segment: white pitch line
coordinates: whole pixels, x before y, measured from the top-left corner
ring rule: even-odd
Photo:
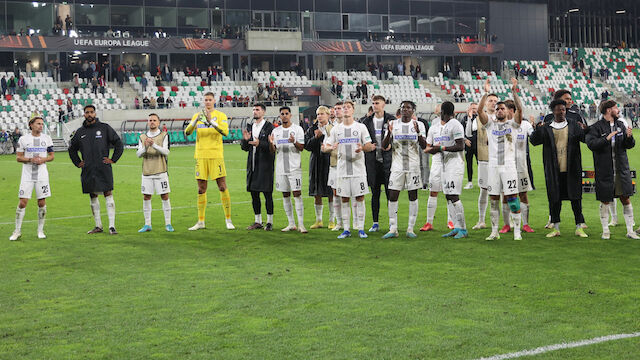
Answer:
[[[88,214],[86,215],[81,215],[64,217],[50,218],[46,218],[46,221],[65,220],[93,217],[93,214]],[[138,213],[142,213],[142,210],[136,210],[138,211],[133,211],[117,212],[116,215],[134,214]],[[197,204],[196,206],[191,206],[171,207],[172,210],[186,209],[190,209],[197,208]],[[242,201],[240,202],[232,202],[231,205],[238,204],[243,204],[252,203],[252,201]],[[1,222],[0,225],[11,225],[16,223],[12,221],[13,222]],[[23,223],[37,222],[39,220],[24,220]],[[273,198],[274,202],[283,199],[281,198]],[[208,205],[222,205],[222,203],[213,203]],[[153,211],[164,211],[160,208],[156,209],[153,209]]]
[[[519,357],[536,355],[557,350],[573,348],[591,345],[605,342],[618,340],[622,339],[640,337],[640,332],[636,332],[634,333],[609,335],[590,339],[567,343],[562,343],[544,346],[533,349],[511,353],[480,358],[475,360],[499,360],[519,358]]]

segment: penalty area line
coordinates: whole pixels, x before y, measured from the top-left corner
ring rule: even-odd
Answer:
[[[634,333],[610,335],[583,340],[573,342],[556,344],[544,346],[533,349],[486,357],[479,358],[475,360],[498,360],[513,359],[527,356],[531,356],[549,352],[558,350],[574,348],[623,339],[640,337],[640,332],[636,332]]]

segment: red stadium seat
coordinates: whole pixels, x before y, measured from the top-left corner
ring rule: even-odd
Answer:
[[[69,94],[69,89],[67,88],[65,88],[64,87],[63,92],[65,95],[68,94]]]
[[[162,86],[159,86],[158,89],[158,91],[164,92],[165,90],[166,89]]]
[[[8,94],[5,96],[5,99],[9,101],[12,100],[12,95]]]
[[[534,81],[532,80],[529,81],[530,85],[534,85]]]
[[[533,101],[537,101],[537,97],[535,96],[533,96],[532,99]]]
[[[426,97],[429,98],[433,97],[432,96],[430,93],[426,93]]]
[[[445,85],[441,85],[441,89],[444,90],[446,90],[446,86]]]
[[[63,101],[62,99],[57,99],[56,103],[57,103],[58,106],[62,106],[64,102]]]
[[[176,86],[172,86],[171,88],[171,92],[172,91],[176,92],[179,91],[178,87]]]
[[[201,81],[200,85],[203,86],[207,86],[207,82],[205,81]]]

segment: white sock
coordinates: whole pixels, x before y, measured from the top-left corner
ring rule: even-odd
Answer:
[[[336,223],[337,225],[341,225],[342,221],[342,201],[340,197],[336,196],[334,196],[332,204],[333,204],[333,206],[336,218]]]
[[[482,189],[481,187],[478,199],[478,208],[479,218],[478,222],[485,223],[486,210],[488,205],[488,191],[485,189]]]
[[[255,223],[262,224],[262,218],[261,213],[259,214],[255,214],[254,217],[254,221]]]
[[[105,202],[107,210],[109,225],[110,228],[113,227],[115,228],[115,213],[116,215],[115,206],[115,202],[112,194],[108,196],[105,196]]]
[[[315,213],[316,217],[316,222],[322,222],[323,214],[323,204],[314,204]]]
[[[522,214],[520,213],[512,213],[510,214],[512,227],[514,231],[514,236],[520,236],[521,234],[521,227],[520,229]]]
[[[288,226],[295,226],[295,221],[294,221],[292,205],[291,201],[291,197],[283,197],[283,205],[284,209],[288,222]]]
[[[300,227],[304,227],[304,205],[303,200],[301,196],[297,196],[299,197],[294,197],[295,208],[297,216],[298,222],[298,226]]]
[[[365,201],[363,200],[361,201],[355,201],[356,205],[356,210],[357,224],[358,230],[364,230],[365,219],[366,213],[366,208]]]
[[[44,228],[46,212],[46,205],[42,207],[39,207],[38,210],[38,232],[42,232]]]
[[[336,221],[335,216],[335,210],[333,205],[333,201],[332,201],[328,203],[329,215],[329,222],[334,222]]]
[[[464,230],[466,230],[466,224],[464,212],[464,208],[462,203],[460,199],[454,203],[451,204],[454,209],[456,216],[457,225],[456,228]]]
[[[352,227],[355,229],[359,229],[359,225],[357,215],[356,206],[356,202],[355,198],[352,198],[350,199],[351,203],[351,211],[353,215],[352,216]]]
[[[267,223],[269,223],[273,225],[273,214],[267,214]]]
[[[389,226],[389,231],[392,232],[397,232],[397,219],[398,205],[398,201],[388,201]]]
[[[528,203],[522,203],[521,201],[521,221],[523,226],[528,225],[529,209]]]
[[[600,213],[600,221],[603,229],[603,233],[609,233],[608,221],[609,215],[609,208],[610,204],[605,204],[601,202],[599,207]]]
[[[609,205],[609,213],[613,221],[617,223],[618,219],[617,210],[617,200],[615,197],[612,202]]]
[[[634,232],[633,227],[634,223],[634,219],[633,208],[631,203],[627,204],[629,205],[624,205],[623,208],[623,214],[625,221],[627,229],[627,233],[632,233]]]
[[[144,200],[143,198],[143,213],[144,217],[145,225],[151,226],[151,218],[152,208],[152,204],[151,200]]]
[[[491,223],[492,229],[492,233],[496,233],[498,232],[500,212],[500,200],[495,200],[491,199],[490,214]]]
[[[413,201],[409,201],[409,214],[407,231],[413,232],[415,224],[417,219],[419,207],[419,203],[418,199],[417,199]],[[396,203],[396,211],[397,209],[397,201]]]
[[[455,213],[456,209],[453,206],[452,202],[448,200],[447,201],[447,225],[449,221],[450,222],[454,222],[454,228],[455,226],[456,217]]]
[[[164,216],[165,221],[165,225],[170,225],[171,223],[171,213],[172,209],[171,208],[170,199],[166,199],[168,200],[162,200],[162,205]]]
[[[351,222],[351,208],[349,202],[342,202],[342,200],[340,200],[341,210],[341,215],[342,219],[343,227],[345,231],[349,231]]]
[[[510,214],[511,212],[510,207],[508,203],[502,203],[502,214],[503,220],[505,225],[510,226],[511,226],[510,219]]]
[[[25,216],[26,208],[21,208],[17,207],[16,213],[15,226],[15,230],[16,232],[20,232],[24,216]]]
[[[554,223],[553,226],[554,229],[559,231],[559,223]]]
[[[433,197],[434,196],[429,196],[427,206],[427,223],[433,224],[435,213],[437,209],[437,204],[438,200],[437,196]]]
[[[99,228],[103,228],[102,221],[101,223],[100,205],[98,197],[97,196],[92,198],[91,197],[90,203],[91,201],[91,206],[92,212],[94,216],[95,226]]]

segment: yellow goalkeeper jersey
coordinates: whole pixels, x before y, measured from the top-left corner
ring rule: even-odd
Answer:
[[[228,135],[229,131],[229,128],[226,115],[218,110],[213,110],[211,113],[211,123],[216,122],[218,127],[222,132],[222,134],[212,126],[207,125],[201,111],[195,114],[194,114],[190,125],[185,129],[185,133],[191,133],[191,131],[196,131],[196,146],[194,158],[198,159],[217,158],[223,158],[223,136]]]

